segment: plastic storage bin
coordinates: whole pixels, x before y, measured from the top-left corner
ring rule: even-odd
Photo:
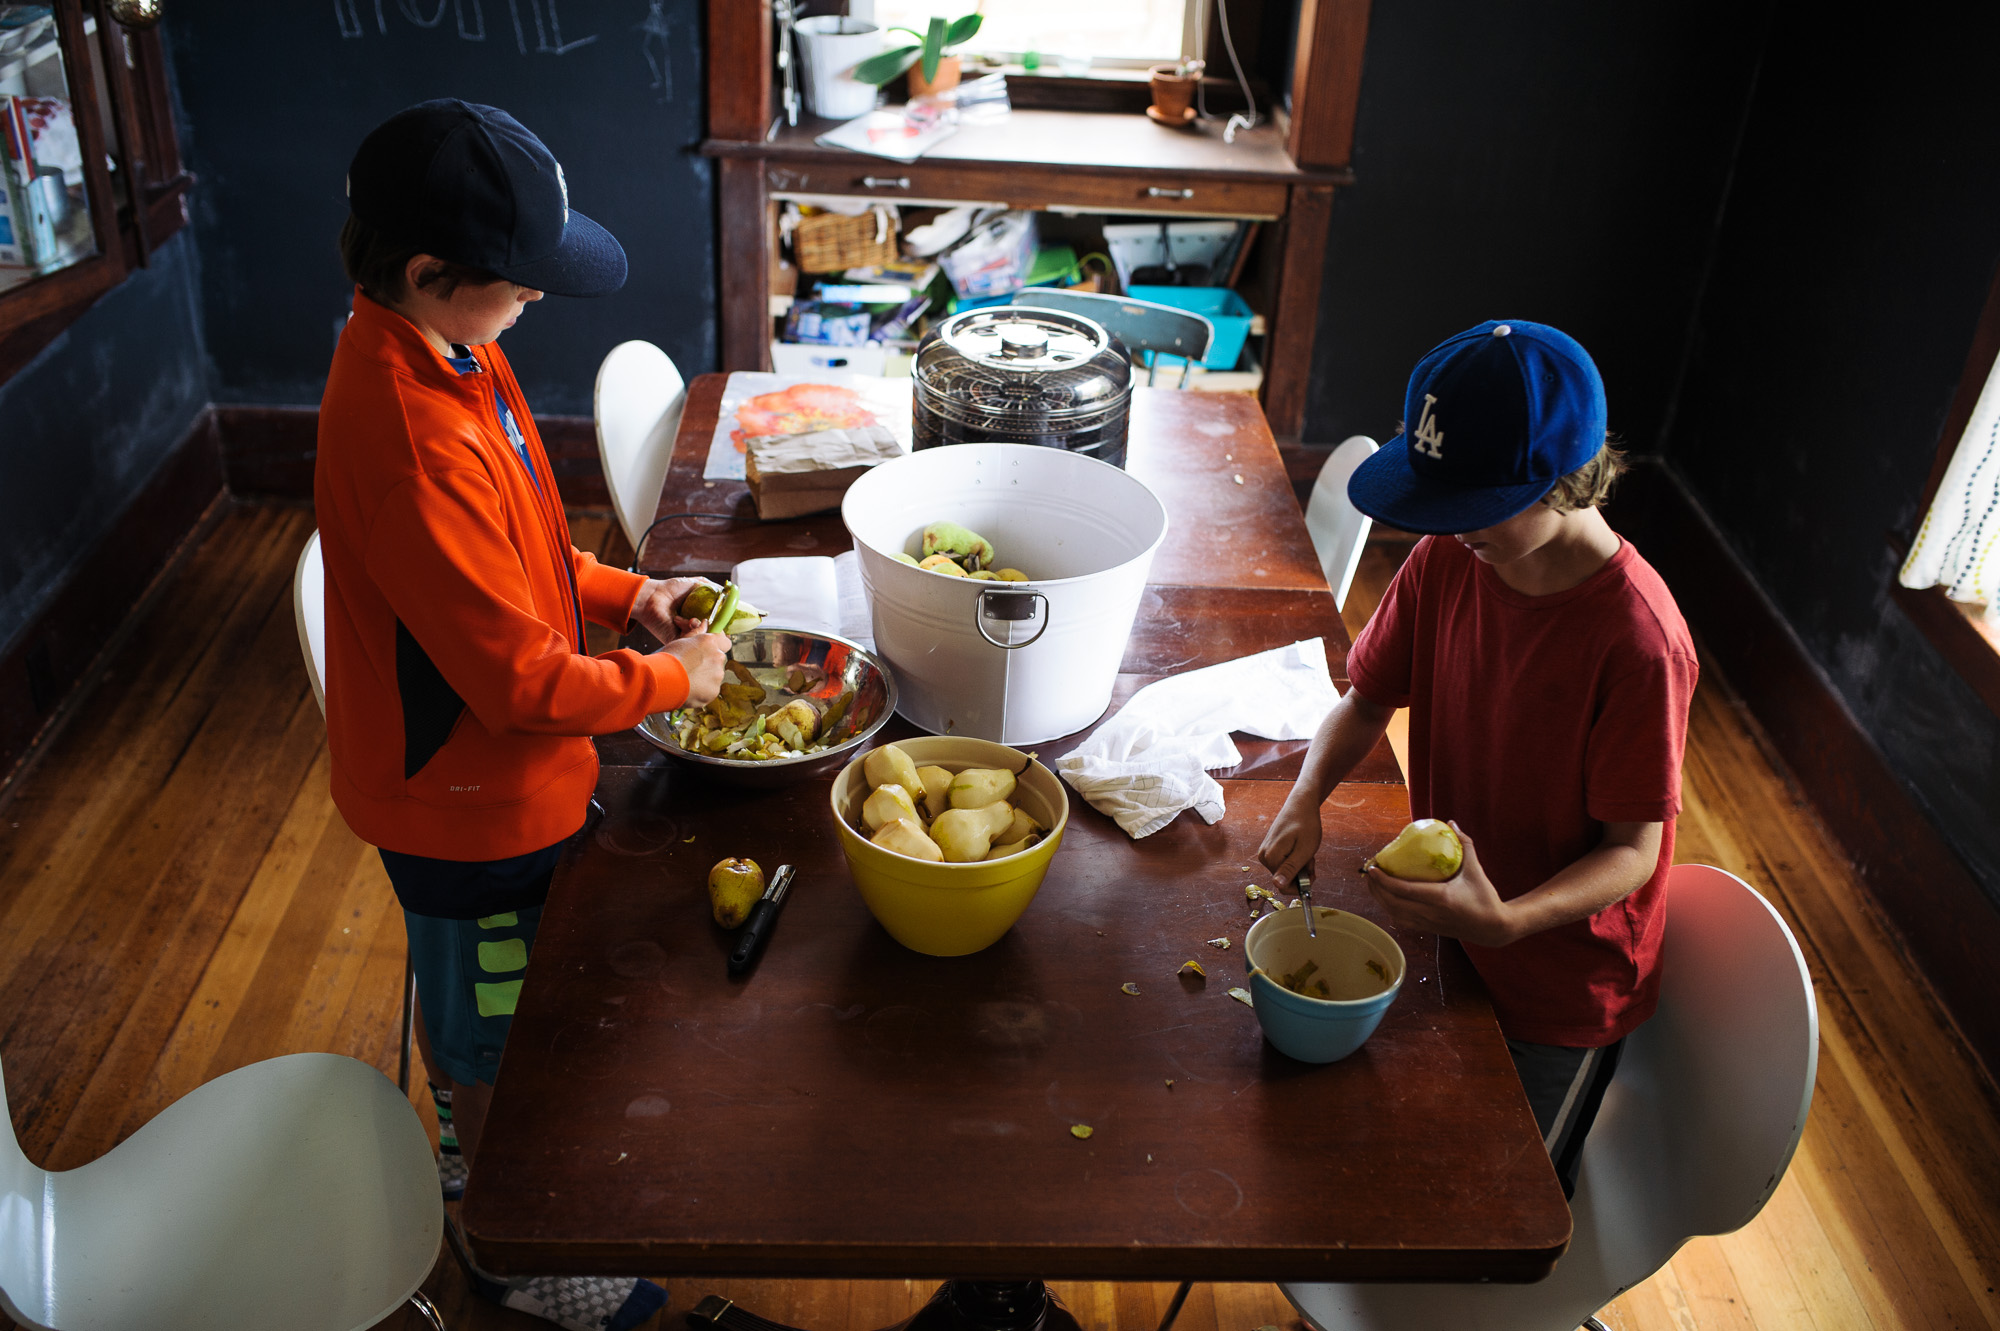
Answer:
[[[1220,287],[1194,287],[1130,285],[1125,292],[1130,297],[1187,310],[1206,316],[1214,326],[1215,334],[1207,356],[1199,362],[1206,370],[1234,371],[1239,361],[1255,314],[1234,289]],[[1162,365],[1178,368],[1181,357],[1166,355],[1160,358]]]

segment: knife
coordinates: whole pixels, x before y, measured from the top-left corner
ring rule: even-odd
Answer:
[[[779,910],[788,894],[794,875],[793,865],[785,864],[778,867],[772,876],[763,895],[753,907],[742,932],[727,962],[727,973],[731,976],[739,975],[751,968],[763,943],[774,925]]]

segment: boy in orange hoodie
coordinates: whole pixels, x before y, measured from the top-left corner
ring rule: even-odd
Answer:
[[[728,638],[696,631],[671,610],[693,581],[653,579],[605,567],[572,546],[546,453],[497,337],[545,293],[591,297],[617,290],[627,274],[623,249],[602,227],[570,209],[562,169],[538,138],[497,108],[444,99],[409,108],[369,133],[351,163],[341,252],[356,292],[321,404],[314,498],[326,569],[327,715],[334,801],[357,834],[378,846],[406,918],[423,1019],[421,1041],[445,1140],[440,1169],[447,1198],[462,1192],[545,896],[563,844],[582,826],[599,769],[590,736],[628,729],[646,715],[716,696]],[[620,1331],[653,1315],[666,1296],[648,1281],[538,1278],[504,1283],[472,1273],[486,1295],[580,1331]],[[666,644],[658,653],[586,653],[584,620],[622,629],[640,623]]]

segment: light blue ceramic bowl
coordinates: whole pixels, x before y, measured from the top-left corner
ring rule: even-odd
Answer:
[[[1308,935],[1304,907],[1269,913],[1252,927],[1245,940],[1254,1008],[1266,1039],[1280,1051],[1303,1062],[1328,1063],[1348,1056],[1368,1039],[1401,989],[1406,967],[1402,950],[1388,933],[1362,917],[1336,908],[1315,907],[1318,938]],[[1281,984],[1279,978],[1303,973],[1304,996]]]

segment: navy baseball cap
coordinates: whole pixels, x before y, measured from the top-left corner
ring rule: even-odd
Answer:
[[[1360,511],[1391,526],[1416,533],[1457,534],[1486,528],[1523,512],[1548,494],[1558,479],[1590,462],[1606,441],[1607,411],[1602,380],[1590,356],[1575,340],[1554,328],[1521,320],[1485,322],[1442,343],[1423,356],[1407,384],[1403,431],[1360,465],[1349,479],[1349,498]]]
[[[625,252],[600,224],[570,209],[562,167],[543,143],[509,114],[494,107],[442,98],[420,104],[394,115],[367,135],[350,164],[346,188],[352,213],[361,221],[437,257],[485,270],[516,283],[554,295],[587,296],[607,294],[622,286],[628,273]]]

